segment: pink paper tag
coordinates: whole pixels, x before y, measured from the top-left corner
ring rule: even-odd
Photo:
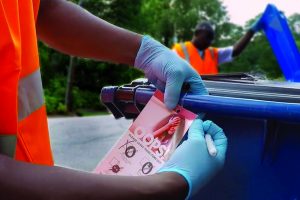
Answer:
[[[103,159],[97,166],[94,172],[100,174],[137,176],[155,174],[162,166],[170,157],[180,142],[197,115],[189,111],[178,105],[173,111],[169,111],[163,103],[163,94],[157,90],[140,114],[135,120],[129,128],[116,143]]]

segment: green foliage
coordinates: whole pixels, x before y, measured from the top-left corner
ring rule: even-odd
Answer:
[[[74,107],[78,109],[81,108],[88,108],[92,110],[103,110],[104,108],[102,104],[100,104],[99,96],[99,92],[94,92],[86,90],[80,90],[78,87],[74,87],[72,92],[74,100]]]
[[[90,12],[99,17],[113,24],[120,26],[124,28],[130,29],[135,31],[139,31],[139,23],[140,19],[136,16],[139,15],[139,14],[142,3],[142,1],[140,0],[83,0],[82,6]]]
[[[288,18],[289,24],[291,28],[293,35],[294,38],[296,42],[296,44],[299,50],[300,46],[300,14],[294,14],[292,15]]]
[[[44,44],[40,42],[39,43],[39,51],[41,68],[42,78],[43,84],[45,88],[51,87],[51,83],[57,76],[61,77],[66,75],[67,71],[67,67],[69,62],[69,56],[60,53],[48,47]]]
[[[44,90],[46,104],[47,112],[50,114],[55,114],[59,113],[61,114],[66,112],[66,108],[64,104],[65,86],[66,78],[62,76],[59,76],[50,80],[49,84]]]

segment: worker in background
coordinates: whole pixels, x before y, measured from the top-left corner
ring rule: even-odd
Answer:
[[[98,199],[180,199],[189,198],[199,190],[224,164],[227,140],[221,128],[209,121],[195,120],[189,131],[187,140],[180,145],[168,162],[163,166],[157,174],[143,177],[114,176],[98,175],[55,166],[53,162],[49,138],[46,112],[41,81],[37,41],[39,39],[51,47],[65,53],[86,58],[122,63],[133,66],[144,71],[149,80],[165,93],[165,103],[169,109],[173,109],[178,101],[182,84],[186,82],[190,84],[190,92],[196,94],[208,94],[199,75],[185,62],[170,50],[150,37],[140,35],[118,27],[100,19],[69,1],[61,0],[1,0],[0,5],[0,95],[0,199],[53,199],[57,200]],[[204,138],[204,133],[210,133],[217,142],[218,155],[213,157],[208,154]]]
[[[211,47],[215,34],[214,30],[210,23],[206,22],[199,23],[195,28],[193,37],[191,41],[187,41],[183,43],[178,43],[174,45],[173,50],[181,57],[190,63],[193,68],[201,75],[218,74],[219,71],[218,66],[224,63],[232,61],[234,57],[238,56],[245,48],[248,44],[255,33],[261,29],[262,24],[260,19],[255,22],[243,37],[233,46],[223,48],[219,48]]]

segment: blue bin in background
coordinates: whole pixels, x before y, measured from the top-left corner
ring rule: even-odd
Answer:
[[[287,20],[283,13],[277,10],[276,6],[269,4],[263,14],[261,19],[263,24],[263,29],[275,55],[284,75],[287,81],[296,82],[300,82],[300,57],[298,49],[294,40],[290,29],[288,25]]]
[[[202,76],[210,95],[195,95],[183,94],[179,101],[182,106],[196,113],[201,112],[207,113],[205,118],[213,121],[222,127],[228,139],[228,148],[225,165],[218,175],[205,185],[193,199],[210,200],[293,200],[300,199],[300,83],[296,83],[261,81],[245,81],[245,76],[238,82],[233,76],[229,79],[211,80]],[[128,85],[104,87],[101,92],[101,100],[116,117],[135,118],[140,112],[156,90],[152,85],[144,85],[139,82]]]

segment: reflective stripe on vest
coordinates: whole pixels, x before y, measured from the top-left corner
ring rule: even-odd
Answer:
[[[204,55],[203,59],[202,57],[199,53],[198,49],[189,41],[184,43],[176,44],[173,47],[179,56],[188,61],[197,72],[202,75],[207,74],[217,74],[218,72],[218,56],[217,49],[212,47],[208,48],[204,51]]]
[[[188,63],[190,63],[190,59],[188,51],[185,45],[186,44],[180,43],[180,45],[183,51],[185,59]]]
[[[215,54],[213,48],[209,47],[210,54],[213,60],[215,59]]]
[[[183,51],[185,60],[190,63],[190,58],[186,45],[184,43],[180,43],[181,48]],[[209,47],[209,51],[212,58],[214,59],[215,55],[213,54],[215,54],[213,50],[213,48]],[[199,55],[201,58],[200,52]]]
[[[18,120],[20,121],[24,119],[24,118],[28,116],[39,108],[44,104],[43,92],[42,88],[41,79],[40,69],[39,69],[34,72],[28,76],[23,78],[19,81],[18,106]]]

